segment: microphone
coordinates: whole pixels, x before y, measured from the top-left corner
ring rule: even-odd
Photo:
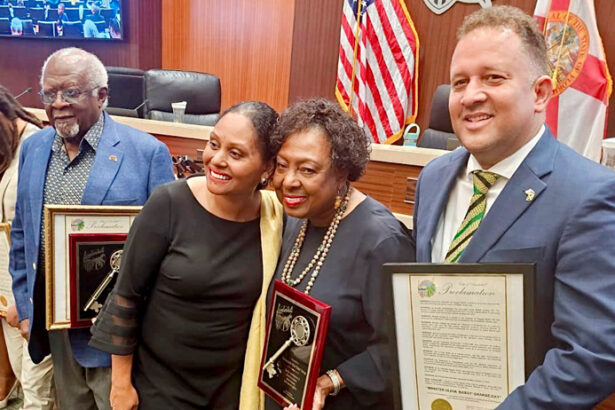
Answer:
[[[23,96],[24,95],[33,91],[32,87],[29,87],[22,92],[13,98],[17,99],[16,100]]]

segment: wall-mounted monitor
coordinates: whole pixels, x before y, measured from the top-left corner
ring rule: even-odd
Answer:
[[[110,41],[124,39],[124,11],[122,0],[0,0],[0,37],[28,38],[105,40]]]

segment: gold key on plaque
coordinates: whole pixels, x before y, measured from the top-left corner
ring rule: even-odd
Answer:
[[[98,313],[102,306],[97,300],[110,283],[114,277],[119,270],[123,251],[122,249],[116,251],[111,255],[110,262],[111,271],[107,274],[103,280],[98,286],[94,292],[90,297],[84,308],[84,312],[90,309]]]
[[[265,364],[263,367],[268,373],[269,378],[273,378],[277,373],[274,364],[281,354],[292,344],[299,346],[305,346],[309,340],[310,334],[310,330],[309,323],[305,317],[301,316],[296,316],[292,321],[290,328],[290,337],[271,357]]]

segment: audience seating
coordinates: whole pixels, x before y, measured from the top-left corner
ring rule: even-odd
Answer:
[[[57,35],[56,32],[56,22],[54,21],[44,21],[40,20],[42,21],[38,21],[38,35],[41,36],[54,37]]]
[[[122,67],[116,67],[108,66],[107,69],[109,80],[109,102],[106,110],[109,114],[116,115],[143,118],[143,83],[144,71],[139,69]]]
[[[11,33],[10,26],[10,22],[8,18],[0,18],[0,34],[5,35],[10,35]]]
[[[448,102],[450,89],[450,85],[446,84],[440,84],[437,88],[432,99],[428,126],[430,127],[424,131],[417,144],[417,147],[453,150],[461,144],[455,135],[452,126],[448,106]]]
[[[28,16],[28,15],[26,7],[13,7],[12,9],[13,13],[12,17],[17,17],[23,20],[24,18],[25,20]]]
[[[32,8],[30,9],[29,10],[31,19],[34,21],[45,20],[45,10],[42,8]]]
[[[80,21],[82,18],[80,14],[79,8],[75,8],[67,7],[66,6],[65,13],[67,17],[70,21]]]
[[[24,19],[20,21],[22,21],[23,31],[23,35],[34,35],[33,22],[31,19]]]
[[[105,33],[105,32],[108,28],[108,24],[103,20],[99,20],[101,21],[93,21],[97,28],[100,34],[101,33]]]
[[[214,125],[219,116],[221,97],[221,87],[219,78],[215,75],[197,72],[153,69],[146,71],[144,76],[145,118],[166,121],[173,121],[171,103],[183,101],[187,102],[184,118],[185,123],[205,125]]]
[[[57,9],[48,9],[47,12],[45,19],[45,20],[50,21],[57,21],[59,17],[58,18],[58,13]]]
[[[107,22],[107,23],[113,18],[115,18],[116,14],[116,13],[115,9],[109,8],[107,9],[102,9],[100,10],[101,14]]]
[[[64,22],[63,27],[63,36],[70,37],[83,37],[83,24],[79,21],[71,21],[67,22]]]

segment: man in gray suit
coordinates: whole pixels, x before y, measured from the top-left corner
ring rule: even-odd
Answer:
[[[458,33],[458,42],[451,61],[449,108],[454,130],[464,147],[436,159],[425,167],[419,178],[414,217],[417,262],[536,262],[536,329],[527,335],[536,346],[542,364],[533,371],[524,385],[512,392],[498,408],[503,409],[589,409],[615,389],[615,226],[615,173],[582,157],[556,140],[544,124],[546,107],[552,94],[544,39],[532,18],[513,7],[501,6],[481,10],[466,18]]]

